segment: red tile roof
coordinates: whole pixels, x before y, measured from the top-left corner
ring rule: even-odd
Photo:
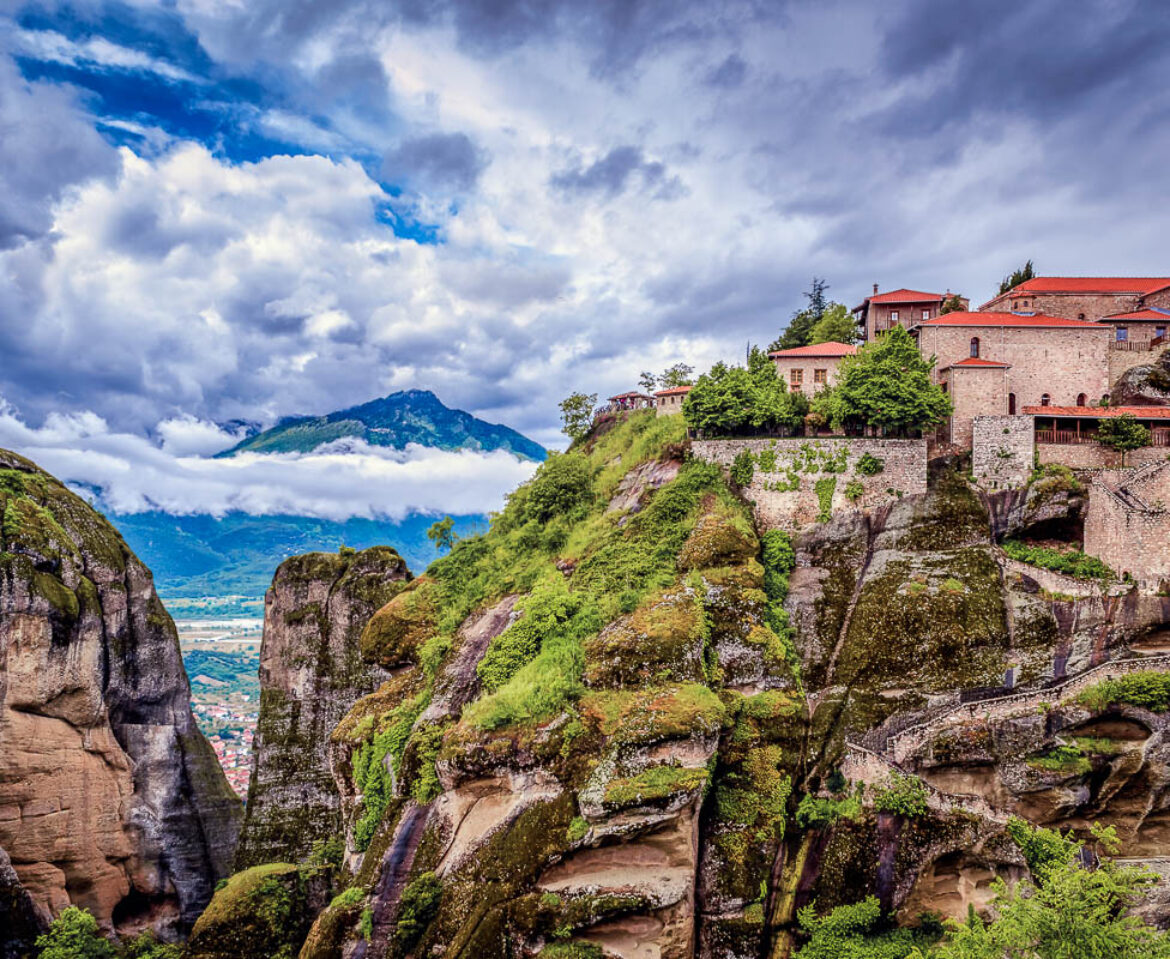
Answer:
[[[632,398],[650,399],[651,397],[647,394],[635,391],[630,391],[607,398],[612,402],[618,400]]]
[[[1022,294],[1049,293],[1117,293],[1146,294],[1170,285],[1170,277],[1046,277],[1033,277],[1002,295],[1013,296]]]
[[[992,368],[1005,369],[1010,368],[1010,364],[979,358],[969,357],[944,368],[956,367],[975,368]]]
[[[1170,419],[1170,407],[1102,407],[1024,406],[1023,414],[1031,415],[1065,417],[1108,418],[1128,414],[1140,419]]]
[[[683,386],[679,386],[656,391],[655,396],[664,396],[687,393],[693,388],[690,384]]]
[[[982,327],[1053,327],[1092,328],[1109,331],[1109,326],[1095,322],[1055,317],[1037,313],[1033,314],[1006,312],[953,312],[936,318],[918,322],[917,327],[959,326]]]
[[[878,294],[865,298],[868,303],[899,303],[932,302],[941,301],[945,298],[944,294],[932,293],[902,288],[888,292]]]
[[[1167,321],[1170,317],[1170,311],[1157,308],[1144,308],[1140,310],[1110,315],[1102,318],[1102,321],[1136,320],[1159,321]]]
[[[784,350],[773,351],[768,354],[773,358],[809,358],[813,357],[836,358],[857,353],[857,346],[832,341],[823,343],[810,345]]]

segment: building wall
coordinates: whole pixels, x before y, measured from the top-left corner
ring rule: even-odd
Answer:
[[[838,370],[841,361],[841,357],[807,357],[798,359],[774,358],[778,376],[788,386],[791,382],[791,371],[795,369],[802,371],[803,379],[800,391],[810,396],[823,389],[823,385],[815,384],[815,371],[820,370],[826,371],[827,386],[835,384]]]
[[[762,438],[754,439],[696,441],[692,445],[692,455],[727,468],[743,450],[752,453],[755,463],[753,478],[743,493],[754,505],[757,520],[763,527],[795,530],[816,523],[821,513],[821,496],[816,488],[820,482],[825,493],[832,486],[830,513],[834,515],[840,511],[884,506],[904,496],[927,492],[927,443],[925,439],[908,440],[864,438]],[[857,472],[857,462],[867,453],[882,461],[883,471],[868,477]],[[861,483],[862,496],[850,501],[845,490],[851,482]],[[843,468],[837,473],[824,467],[836,468],[843,458]]]
[[[972,448],[973,419],[978,416],[997,416],[1006,414],[1008,410],[1005,370],[1001,368],[971,368],[953,367],[944,373],[954,408],[951,420],[951,443],[964,448]]]
[[[1078,394],[1084,393],[1090,402],[1097,402],[1109,390],[1108,367],[1108,345],[1112,330],[1104,327],[1083,329],[971,327],[924,327],[919,332],[919,346],[924,356],[936,355],[939,368],[969,357],[971,337],[980,339],[980,357],[1010,364],[1004,375],[1004,413],[1009,392],[1016,394],[1016,411],[1030,405],[1041,405],[1042,394],[1049,393],[1051,405],[1075,406]],[[987,412],[998,413],[999,407]]]
[[[1023,487],[1027,482],[1033,469],[1035,445],[1034,418],[1030,416],[996,416],[975,416],[973,423],[972,470],[979,484],[992,488]]]
[[[1135,477],[1120,485],[1119,489],[1132,493],[1143,506],[1136,506],[1120,498],[1110,486],[1099,480],[1092,483],[1085,523],[1085,552],[1097,557],[1121,574],[1130,573],[1142,590],[1158,590],[1170,583],[1170,508],[1170,465],[1164,464],[1138,473]]]
[[[1073,444],[1059,444],[1037,443],[1036,448],[1039,464],[1053,463],[1065,465],[1075,469],[1115,469],[1122,466],[1122,457],[1120,453],[1097,443]],[[1147,447],[1126,453],[1125,462],[1126,466],[1135,468],[1165,461],[1167,457],[1166,447]]]
[[[688,394],[673,394],[671,395],[657,397],[656,410],[656,415],[659,416],[679,414],[682,412],[683,402]]]
[[[1038,312],[1053,316],[1075,319],[1097,320],[1111,314],[1132,311],[1139,305],[1141,297],[1136,294],[1033,294],[1009,292],[990,301],[982,307],[982,311],[1011,311],[1022,310]]]
[[[869,305],[866,320],[866,340],[872,342],[876,334],[887,331],[894,325],[908,327],[927,319],[932,319],[938,316],[942,305],[941,301],[911,304],[883,303]],[[895,311],[898,315],[896,322],[893,317]]]
[[[1120,377],[1131,368],[1155,363],[1167,347],[1163,347],[1153,350],[1145,349],[1127,350],[1110,349],[1108,357],[1108,379],[1112,389]]]

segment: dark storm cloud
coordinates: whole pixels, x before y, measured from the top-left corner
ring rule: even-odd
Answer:
[[[471,190],[489,161],[483,151],[464,133],[436,133],[408,140],[386,154],[382,166],[382,177],[392,182],[406,182],[425,189],[464,191]]]
[[[704,79],[709,86],[731,89],[738,87],[744,82],[748,69],[746,61],[737,54],[732,53],[716,67],[708,71]]]
[[[633,179],[638,179],[643,187],[654,191],[656,198],[671,199],[678,195],[682,188],[678,177],[668,177],[665,165],[659,161],[648,161],[639,147],[628,145],[614,148],[591,164],[567,169],[552,176],[550,181],[552,186],[568,194],[586,195],[591,194],[606,197],[614,197],[625,191]]]

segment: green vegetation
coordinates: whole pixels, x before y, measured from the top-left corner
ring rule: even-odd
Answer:
[[[1106,679],[1084,690],[1076,697],[1075,702],[1094,711],[1101,711],[1113,704],[1132,705],[1158,713],[1166,712],[1170,707],[1170,673],[1154,671],[1140,671],[1110,679]]]
[[[821,317],[810,330],[809,344],[833,342],[852,344],[857,338],[858,330],[854,318],[844,304],[833,302],[826,307]]]
[[[705,767],[691,768],[667,765],[652,766],[633,777],[612,779],[606,786],[604,801],[611,806],[621,807],[665,799],[681,793],[690,792],[707,783],[708,771]]]
[[[1077,746],[1069,745],[1056,745],[1039,756],[1028,758],[1028,765],[1043,770],[1057,772],[1068,775],[1077,775],[1088,773],[1091,769],[1091,765],[1088,759]]]
[[[100,934],[96,919],[88,911],[69,905],[52,923],[48,931],[37,938],[35,945],[39,952],[39,959],[114,959],[115,951],[110,942]]]
[[[925,816],[928,810],[927,800],[928,794],[925,786],[917,776],[893,774],[887,786],[875,789],[873,803],[876,810],[912,818]]]
[[[841,819],[856,820],[861,818],[862,810],[861,792],[859,788],[850,795],[824,798],[808,794],[802,797],[796,813],[796,821],[801,828],[817,828],[830,825]]]
[[[884,471],[884,460],[874,456],[870,453],[866,452],[859,458],[855,468],[858,473],[865,476],[871,476],[879,474]]]
[[[940,309],[940,315],[943,315],[954,312],[960,312],[964,309],[960,294],[953,294],[945,299]]]
[[[762,432],[791,432],[800,426],[808,409],[808,402],[802,393],[791,393],[777,375],[774,363],[763,351],[753,347],[749,353],[747,367],[729,366],[721,362],[699,378],[683,404],[683,414],[687,425],[709,436],[730,436]]]
[[[802,908],[798,913],[799,924],[810,940],[795,954],[795,959],[905,959],[918,947],[929,948],[937,935],[930,931],[890,928],[883,919],[878,899],[870,896],[860,902],[839,906],[823,917],[816,916],[815,903]]]
[[[817,480],[814,487],[818,502],[817,522],[828,522],[832,515],[832,502],[837,484],[837,476],[829,476]]]
[[[1097,580],[1106,584],[1117,579],[1116,573],[1100,560],[1077,550],[1060,551],[1049,547],[1035,546],[1011,539],[1002,542],[1002,547],[1006,555],[1015,560],[1061,573],[1078,579],[1089,580]]]
[[[1030,279],[1032,279],[1036,277],[1032,260],[1028,259],[1022,267],[1015,270],[1001,281],[998,291],[998,296],[1006,293]]]
[[[437,521],[427,529],[427,537],[435,546],[436,550],[442,552],[449,551],[453,546],[456,538],[453,532],[454,521],[451,516],[446,516],[443,520]]]
[[[846,485],[844,489],[844,494],[850,502],[856,502],[861,499],[865,491],[864,484],[858,480],[851,480]]]
[[[402,950],[407,953],[418,940],[427,926],[437,913],[442,895],[442,885],[434,872],[425,872],[409,883],[402,893],[396,927],[396,940]]]
[[[814,276],[811,282],[811,289],[803,294],[809,302],[804,309],[794,312],[787,326],[779,337],[769,345],[769,350],[784,350],[836,339],[838,334],[848,334],[850,338],[840,340],[850,343],[855,335],[847,308],[842,304],[828,301],[825,295],[828,285],[824,279]],[[849,321],[849,328],[845,329],[841,320],[842,315]],[[826,317],[831,318],[825,323]]]
[[[657,375],[648,371],[642,371],[639,380],[639,386],[648,393],[684,386],[692,385],[694,369],[691,365],[680,362],[668,368],[662,373]]]
[[[746,449],[740,451],[735,457],[729,470],[730,477],[737,487],[744,489],[751,484],[754,474],[754,465],[755,459],[752,453]]]
[[[573,441],[579,440],[589,431],[598,397],[597,393],[587,394],[575,391],[559,403],[562,420],[562,432]]]
[[[1096,437],[1099,442],[1121,453],[1123,466],[1127,452],[1150,445],[1152,437],[1150,429],[1138,422],[1132,414],[1125,413],[1115,417],[1106,417],[1099,420]]]
[[[342,908],[346,908],[358,905],[365,899],[365,891],[360,887],[356,886],[352,886],[333,898],[330,904],[330,909]]]
[[[936,359],[921,356],[914,340],[904,328],[896,327],[876,340],[860,348],[856,354],[844,357],[839,367],[836,386],[822,391],[814,400],[814,409],[825,417],[835,429],[857,430],[863,427],[875,427],[884,434],[903,436],[917,434],[942,422],[952,411],[951,400],[938,384],[932,383],[931,374]]]
[[[362,814],[354,827],[354,843],[359,850],[366,849],[392,797],[391,771],[386,768],[388,758],[393,774],[398,773],[414,723],[429,701],[429,694],[422,693],[415,697],[408,699],[381,717],[381,724],[375,735],[357,750],[353,758],[354,781],[362,797]]]
[[[320,869],[283,863],[273,863],[254,867],[233,875],[214,897],[195,925],[187,949],[188,959],[215,959],[222,955],[261,955],[273,959],[295,959],[303,942],[312,918],[307,908],[307,881],[320,873]]]

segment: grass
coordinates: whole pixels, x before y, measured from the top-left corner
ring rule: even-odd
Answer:
[[[1105,583],[1114,581],[1118,578],[1117,574],[1103,562],[1078,550],[1061,551],[1047,547],[1034,546],[1015,540],[1005,540],[1002,545],[1005,554],[1015,560],[1064,574],[1078,579],[1099,581]]]
[[[706,767],[691,768],[665,765],[652,767],[631,778],[615,778],[607,784],[605,792],[605,803],[612,806],[624,806],[661,800],[681,793],[693,791],[706,783],[709,774]]]
[[[1101,711],[1113,704],[1132,705],[1158,713],[1166,712],[1170,707],[1170,673],[1154,671],[1141,671],[1102,681],[1082,691],[1075,699],[1076,703],[1094,711]]]

